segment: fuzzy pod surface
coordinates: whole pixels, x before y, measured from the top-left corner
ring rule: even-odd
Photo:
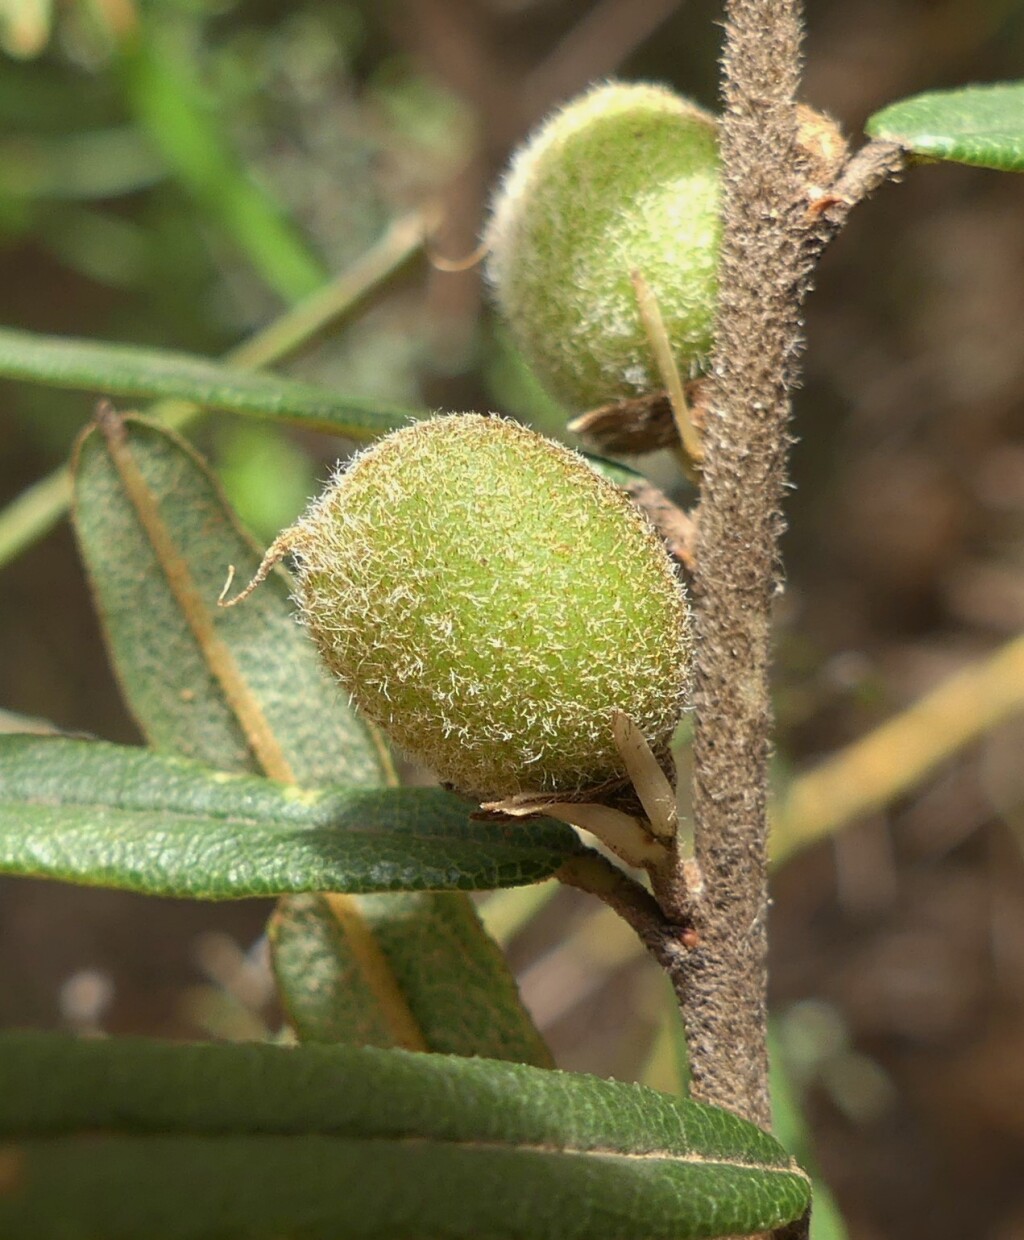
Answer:
[[[656,296],[681,374],[695,373],[710,354],[716,303],[720,228],[720,167],[715,117],[667,89],[655,85],[608,83],[591,90],[552,116],[516,154],[494,200],[485,238],[488,254],[486,271],[499,309],[520,352],[551,393],[576,412],[639,396],[663,387],[639,312],[631,273],[638,272]]]
[[[328,666],[358,705],[402,749],[459,790],[485,800],[527,791],[576,793],[626,774],[612,735],[612,710],[628,712],[657,751],[666,747],[684,706],[689,674],[689,630],[686,598],[660,541],[623,492],[594,473],[579,455],[511,421],[467,413],[419,423],[385,437],[355,459],[280,542],[296,558],[299,609]]]

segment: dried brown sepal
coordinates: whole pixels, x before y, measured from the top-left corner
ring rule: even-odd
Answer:
[[[666,393],[661,392],[641,397],[609,404],[581,415],[568,424],[568,429],[582,437],[601,452],[623,455],[639,455],[676,445],[678,439],[670,402]]]
[[[666,448],[675,448],[680,442],[670,401],[666,392],[661,391],[633,399],[611,403],[581,415],[568,424],[568,429],[584,438],[599,451],[609,454],[627,456],[640,455]],[[692,420],[699,430],[703,425],[705,410],[703,396],[706,380],[701,378],[687,382],[684,389]]]
[[[537,816],[551,817],[589,832],[616,856],[630,867],[652,871],[663,869],[670,861],[670,854],[664,842],[658,840],[650,831],[647,821],[599,801],[559,800],[527,794],[519,794],[505,800],[484,803],[480,808],[486,813],[513,820]]]

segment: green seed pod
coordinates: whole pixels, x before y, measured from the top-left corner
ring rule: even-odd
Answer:
[[[516,155],[494,201],[485,239],[488,250],[487,271],[499,308],[523,357],[554,395],[576,412],[641,396],[663,387],[638,307],[632,273],[639,273],[656,297],[681,374],[696,373],[710,352],[717,290],[720,173],[716,121],[710,114],[666,89],[651,85],[610,83],[590,91],[551,117]]]
[[[329,667],[359,706],[397,745],[453,786],[482,800],[530,791],[572,794],[626,775],[613,735],[612,712],[617,708],[630,715],[655,750],[663,753],[683,709],[689,670],[688,614],[683,592],[659,539],[622,491],[595,474],[579,455],[517,424],[468,413],[419,423],[388,436],[360,454],[274,547],[296,557],[299,608]]]

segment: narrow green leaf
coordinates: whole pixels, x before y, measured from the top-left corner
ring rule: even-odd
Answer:
[[[127,702],[151,744],[229,771],[259,770],[248,739],[196,633],[212,625],[293,769],[275,773],[308,784],[331,782],[369,786],[381,783],[381,752],[370,733],[346,707],[340,692],[323,674],[314,646],[296,626],[284,574],[274,574],[246,605],[226,611],[215,606],[230,563],[245,580],[262,558],[259,548],[234,521],[215,482],[190,447],[166,431],[137,419],[125,422],[131,457],[149,490],[159,519],[172,539],[177,562],[169,565],[157,552],[131,500],[103,435],[94,430],[81,442],[75,465],[75,528],[117,674]],[[187,588],[195,614],[185,615],[179,590]]]
[[[619,462],[588,452],[581,453],[587,463],[594,472],[616,485],[628,490],[630,486],[647,481],[645,476],[638,471]]]
[[[66,466],[30,485],[0,511],[0,569],[48,532],[70,502],[71,490],[70,479]]]
[[[222,899],[316,891],[467,890],[515,885],[547,878],[577,847],[571,829],[547,820],[501,825],[473,820],[474,804],[437,788],[326,788],[305,790],[252,776],[234,775],[145,750],[88,741],[20,735],[0,735],[0,872],[118,888],[154,895]]]
[[[492,1061],[340,1047],[178,1046],[138,1041],[78,1042],[35,1034],[0,1038],[0,1135],[5,1174],[0,1189],[0,1233],[8,1240],[68,1233],[78,1240],[211,1240],[215,1237],[308,1240],[546,1240],[675,1240],[766,1231],[799,1217],[810,1202],[808,1180],[773,1138],[730,1114],[636,1086]]]
[[[143,399],[173,398],[191,401],[200,406],[274,420],[363,441],[408,424],[423,412],[385,405],[370,399],[344,396],[309,384],[228,366],[206,359],[170,351],[109,344],[0,328],[0,376],[115,396]]]
[[[1000,84],[970,86],[955,90],[928,92],[892,104],[873,115],[866,124],[866,132],[873,137],[895,142],[911,153],[922,157],[1005,171],[1024,172],[1024,81]]]
[[[483,929],[473,903],[461,896],[409,894],[365,897],[359,900],[361,911],[389,961],[399,987],[419,1021],[427,1045],[438,1052],[471,1055],[485,1048],[488,1057],[551,1067],[551,1054],[530,1020],[525,1019],[518,989],[498,946]],[[381,1028],[380,1012],[367,1003],[357,976],[347,962],[343,927],[332,913],[331,896],[293,897],[270,922],[269,933],[281,997],[292,1023],[304,1041],[355,1041],[362,1045],[390,1046],[393,1042]],[[458,977],[451,973],[453,960],[458,962]],[[446,976],[452,977],[451,985],[440,984]]]
[[[368,251],[303,301],[283,312],[230,351],[220,361],[247,371],[267,368],[339,320],[421,250],[430,213],[415,210],[397,219]],[[0,511],[0,569],[54,526],[69,505],[71,492],[69,467],[63,465],[22,492]],[[180,430],[203,411],[188,401],[175,401],[172,408],[161,410],[161,422]]]
[[[372,915],[360,896],[283,900],[275,919],[276,943],[290,945],[275,962],[283,999],[300,1038],[330,1036],[385,1045],[423,1047],[548,1063],[549,1055],[520,1001],[505,961],[481,929],[470,943],[473,913],[466,896],[454,893],[422,893],[410,897],[372,896]],[[145,422],[126,421],[127,444],[166,529],[172,532],[179,576],[183,569],[266,724],[292,779],[306,786],[334,782],[375,787],[390,778],[386,754],[323,673],[312,643],[294,621],[285,574],[276,573],[241,607],[219,612],[214,605],[228,563],[245,579],[259,562],[259,551],[238,527],[206,468],[179,439]],[[196,616],[189,621],[128,495],[103,437],[94,432],[83,441],[76,464],[75,525],[114,665],[128,701],[146,737],[156,746],[228,771],[262,770],[195,634]],[[319,979],[334,978],[325,992],[310,986],[307,968],[315,956]],[[286,928],[293,916],[311,940],[304,949]],[[462,935],[438,933],[449,922],[463,926]],[[388,904],[395,900],[395,931],[389,930]],[[461,1001],[463,1019],[453,1023],[452,1008]]]
[[[48,720],[38,717],[30,716],[0,708],[0,733],[16,733],[40,735],[56,735],[61,731],[57,726]]]
[[[400,987],[414,1011],[424,1014],[421,1018],[428,1044],[437,1051],[466,1055],[477,1054],[549,1068],[554,1064],[550,1051],[523,1007],[517,984],[498,945],[485,930],[474,904],[465,896],[455,894],[426,897],[414,893],[391,896],[371,895],[360,901],[364,915],[390,961]],[[452,960],[460,962],[457,981],[449,972]],[[452,979],[448,986],[439,984],[446,976]]]
[[[375,992],[372,979],[355,954],[345,908],[338,909],[336,898],[328,894],[295,895],[279,902],[267,928],[278,995],[289,1024],[301,1043],[322,1042],[386,1048],[404,1044],[390,1013]],[[421,1042],[431,1049],[437,1049],[426,1028],[424,1013],[417,1012],[414,1047]],[[385,955],[398,994],[402,993],[394,974],[394,962]],[[360,915],[365,918],[365,905],[370,896],[358,900]],[[444,899],[444,895],[419,896],[411,899]],[[401,897],[385,895],[386,902]]]

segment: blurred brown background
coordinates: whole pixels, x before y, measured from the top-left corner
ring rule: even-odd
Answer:
[[[838,750],[1024,629],[1024,179],[938,165],[918,170],[862,207],[823,264],[808,311],[806,383],[797,396],[786,592],[778,607],[778,783]],[[809,1120],[814,1153],[855,1238],[1024,1238],[1024,719],[1010,719],[953,753],[895,803],[790,856],[775,872],[773,1001],[779,1050]],[[396,0],[391,3],[152,2],[143,16],[173,83],[200,91],[221,139],[288,215],[326,272],[353,262],[398,214],[431,198],[444,205],[434,250],[451,258],[474,250],[491,184],[513,144],[555,103],[605,75],[663,80],[713,106],[721,10],[705,0]],[[290,290],[266,278],[225,228],[217,184],[199,194],[176,169],[119,60],[119,31],[138,17],[130,0],[42,6],[0,4],[0,319],[11,326],[220,353],[279,311]],[[0,1024],[194,1036],[254,1037],[277,1022],[259,943],[265,905],[195,906],[28,882],[0,884]],[[482,298],[478,270],[444,273],[420,260],[290,366],[288,372],[388,399],[447,409],[502,409],[559,434],[560,420],[511,355]],[[585,901],[561,892],[536,914],[504,898],[492,907],[531,1006],[564,1067],[665,1082],[665,989],[617,925]],[[1020,0],[811,0],[804,98],[833,114],[854,139],[874,109],[914,91],[1022,76],[1024,7]],[[109,670],[66,522],[0,572],[0,708],[112,739],[137,740]],[[266,538],[296,513],[345,444],[209,417],[194,432],[245,517]],[[5,383],[0,386],[0,505],[60,462],[92,406],[85,396]],[[656,457],[645,463],[664,486],[673,476]]]

